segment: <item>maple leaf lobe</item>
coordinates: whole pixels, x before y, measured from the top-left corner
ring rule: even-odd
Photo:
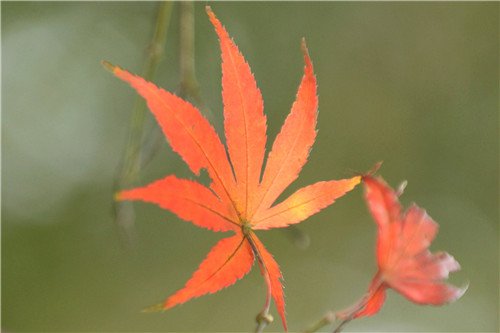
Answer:
[[[217,18],[209,6],[205,8],[218,36],[221,52],[222,66],[222,95],[224,107],[224,126],[228,151],[238,187],[238,196],[236,200],[242,219],[248,219],[252,212],[255,204],[253,194],[256,190],[260,179],[265,152],[267,121],[263,109],[263,102],[261,94],[248,64],[222,24]]]

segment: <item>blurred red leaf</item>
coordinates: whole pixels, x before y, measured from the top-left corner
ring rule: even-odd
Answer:
[[[180,218],[213,231],[233,231],[235,235],[220,241],[212,250],[183,288],[168,298],[161,308],[167,309],[196,297],[215,292],[234,283],[250,271],[254,258],[258,260],[268,288],[268,295],[273,298],[286,331],[285,306],[279,266],[255,235],[254,230],[285,227],[302,221],[326,207],[357,185],[362,180],[360,176],[338,181],[324,181],[300,189],[282,202],[275,204],[276,199],[296,178],[305,163],[316,136],[317,105],[316,80],[305,43],[302,44],[305,64],[304,74],[292,109],[275,141],[269,154],[266,166],[262,172],[266,141],[266,117],[263,111],[262,97],[249,66],[223,26],[208,6],[207,12],[219,38],[222,55],[222,94],[224,106],[224,126],[227,145],[227,152],[214,128],[193,105],[143,79],[108,63],[104,63],[116,76],[130,84],[146,101],[173,150],[179,154],[194,173],[198,174],[201,168],[206,169],[212,181],[209,189],[199,183],[170,176],[144,187],[123,191],[117,195],[117,200],[139,200],[154,203],[177,214]]]
[[[446,252],[431,253],[428,248],[438,232],[438,226],[425,211],[413,203],[403,214],[398,198],[398,193],[391,188],[380,178],[365,175],[363,179],[365,187],[365,197],[370,211],[378,227],[376,253],[378,270],[370,285],[368,293],[357,303],[349,309],[337,314],[339,318],[347,320],[376,314],[384,304],[386,288],[392,288],[411,301],[418,304],[442,305],[456,300],[464,294],[467,288],[460,288],[447,284],[443,280],[448,278],[449,273],[460,269],[458,262]]]

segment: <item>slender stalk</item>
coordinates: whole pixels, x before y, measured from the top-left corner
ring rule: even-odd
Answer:
[[[179,50],[180,82],[178,90],[178,95],[183,98],[191,99],[203,112],[208,119],[212,119],[213,115],[210,109],[207,108],[201,95],[200,89],[195,70],[195,31],[194,8],[194,2],[190,1],[183,1],[179,3],[180,11],[180,41]]]
[[[179,52],[180,80],[179,95],[184,96],[189,95],[195,99],[195,102],[199,104],[201,100],[199,92],[199,86],[195,74],[195,55],[194,47],[195,49],[194,38],[195,34],[194,23],[194,7],[193,2],[186,2],[179,2],[180,10],[180,39]]]
[[[261,271],[265,281],[267,290],[266,291],[266,298],[264,306],[262,310],[257,314],[256,319],[257,325],[254,332],[257,333],[262,333],[266,326],[273,322],[273,316],[269,313],[271,301],[272,293],[271,283],[269,273],[260,253],[252,238],[252,232],[250,231],[246,232],[244,229],[245,236],[249,242],[256,257]]]
[[[134,104],[127,143],[117,173],[114,183],[114,192],[131,185],[137,178],[141,164],[141,148],[143,140],[143,135],[146,109],[144,101],[139,97],[137,97]],[[141,75],[148,81],[152,80],[162,57],[171,16],[172,8],[172,3],[164,1],[160,3],[158,11],[154,34],[148,49],[148,55]],[[135,241],[134,216],[134,212],[130,203],[126,202],[114,202],[115,219],[115,223],[119,229],[121,238],[125,240],[125,244],[132,245]]]
[[[267,270],[263,264],[261,260],[259,260],[259,265],[263,273],[267,288],[266,301],[262,311],[258,313],[256,319],[257,325],[254,333],[262,333],[267,325],[271,324],[273,320],[273,316],[269,313],[271,298],[270,278]]]
[[[344,320],[334,329],[332,333],[340,333],[346,324],[350,322],[353,318],[351,317],[352,318],[348,318]]]
[[[363,308],[364,308],[374,295],[378,288],[383,288],[383,282],[380,278],[376,278],[373,282],[369,292],[364,295],[360,300],[353,305],[346,309],[340,311],[334,312],[330,311],[325,314],[321,319],[308,329],[303,332],[306,333],[312,333],[316,332],[324,326],[329,325],[333,323],[337,320],[341,321],[333,331],[333,333],[340,333],[346,324],[353,320],[356,313]]]
[[[125,159],[122,166],[121,181],[124,183],[129,183],[135,180],[140,169],[140,157],[146,111],[146,106],[142,97],[137,96],[135,103],[133,114],[131,120],[130,131],[125,153]],[[148,81],[152,81],[153,79],[163,54],[172,10],[172,2],[165,2],[160,3],[155,30],[152,41],[148,48],[148,56],[141,76]]]
[[[201,95],[199,85],[196,77],[195,66],[195,30],[194,7],[194,3],[189,1],[178,2],[179,10],[179,23],[180,27],[179,32],[179,63],[180,73],[179,84],[176,93],[180,98],[192,100],[203,112],[207,118],[211,119],[212,115],[211,111],[205,105]],[[154,129],[148,133],[148,135],[143,146],[141,166],[142,168],[151,161],[163,139],[163,137],[158,127],[154,127]]]
[[[328,325],[334,322],[336,318],[336,316],[334,312],[330,311],[328,311],[321,319],[308,329],[303,332],[306,333],[312,333],[316,332],[323,327]]]

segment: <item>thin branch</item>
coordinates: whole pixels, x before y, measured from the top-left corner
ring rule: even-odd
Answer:
[[[179,3],[180,11],[180,41],[179,50],[180,82],[178,90],[178,95],[183,98],[190,98],[203,112],[206,117],[211,120],[213,119],[213,115],[210,109],[207,108],[201,95],[200,89],[195,70],[195,31],[194,8],[194,3],[191,1],[183,1]]]
[[[340,333],[346,324],[355,319],[356,313],[365,307],[372,298],[378,289],[383,286],[382,280],[378,279],[374,281],[372,286],[368,292],[358,301],[353,305],[343,310],[335,312],[329,311],[317,322],[308,329],[303,332],[306,333],[313,333],[318,331],[323,327],[331,324],[340,319],[340,322],[337,326],[333,331],[333,333]]]
[[[348,318],[344,320],[336,327],[332,333],[340,333],[343,329],[346,324],[350,322],[353,318],[351,317],[352,318]]]
[[[153,158],[163,140],[163,136],[158,126],[153,126],[151,130],[145,133],[145,122],[146,106],[142,98],[138,97],[136,101],[130,127],[130,131],[126,149],[120,165],[120,170],[115,181],[114,188],[115,192],[130,185],[137,180],[139,173]],[[195,59],[194,38],[195,34],[194,7],[193,2],[178,2],[180,13],[180,33],[179,58],[180,76],[177,94],[181,98],[193,100],[208,118],[212,118],[212,112],[204,106],[195,72]],[[163,54],[172,10],[172,2],[162,2],[159,9],[154,36],[149,48],[147,60],[142,77],[151,82]],[[130,202],[117,202],[115,206],[115,220],[120,232],[128,245],[133,244],[135,239],[134,230],[134,211]]]
[[[122,170],[121,179],[124,183],[128,184],[136,180],[138,172],[140,169],[140,157],[146,111],[146,106],[142,97],[137,96],[135,104],[133,114],[131,121],[130,132],[125,154],[125,159]],[[148,56],[141,76],[148,81],[152,81],[153,79],[163,54],[172,10],[172,2],[162,2],[159,7],[156,25],[153,38],[148,48]]]
[[[183,1],[178,3],[180,12],[179,14],[180,18],[179,23],[180,27],[179,32],[179,63],[180,73],[179,84],[176,93],[180,98],[192,100],[203,112],[208,119],[212,119],[212,112],[206,107],[201,95],[200,90],[195,71],[195,31],[194,8],[193,2]],[[157,126],[154,126],[152,130],[149,132],[144,144],[142,156],[141,167],[147,165],[153,158],[163,139],[163,135]]]
[[[336,320],[336,316],[334,312],[330,311],[328,311],[321,319],[308,329],[303,332],[306,333],[312,333],[316,332],[325,326],[329,325],[335,321]]]
[[[180,81],[179,94],[182,98],[189,94],[193,98],[198,105],[201,101],[199,90],[199,85],[195,75],[195,49],[194,38],[195,34],[194,23],[194,7],[193,2],[179,2],[180,10],[180,41],[179,50]]]
[[[123,188],[131,185],[137,178],[141,165],[141,147],[142,147],[146,108],[144,101],[138,96],[135,101],[131,119],[129,133],[125,150],[119,165],[113,188],[115,192]],[[172,6],[172,2],[160,2],[158,11],[154,34],[148,49],[147,59],[145,63],[142,75],[148,81],[152,80],[162,57],[171,16]],[[115,223],[119,229],[121,237],[129,247],[135,240],[134,217],[134,212],[130,203],[126,202],[114,202]]]

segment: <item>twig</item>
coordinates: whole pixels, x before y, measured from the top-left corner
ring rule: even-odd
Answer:
[[[176,94],[183,99],[191,99],[203,112],[208,119],[212,119],[212,112],[206,107],[201,95],[200,90],[195,71],[195,45],[194,41],[195,33],[194,8],[193,2],[184,1],[178,3],[180,12],[179,14],[180,18],[179,22],[180,28],[179,62],[180,74],[179,85]],[[141,166],[142,168],[151,161],[163,139],[161,132],[156,125],[148,134],[143,147]]]
[[[333,330],[333,333],[340,333],[346,324],[355,319],[355,316],[358,311],[364,308],[373,297],[378,288],[383,288],[383,283],[381,279],[378,278],[373,281],[369,291],[358,301],[355,304],[344,310],[335,312],[330,311],[325,314],[321,319],[303,333],[312,333],[316,332],[324,326],[329,325],[333,323],[337,320],[341,320],[337,327]]]
[[[194,21],[194,7],[193,2],[186,2],[179,2],[180,10],[180,36],[179,55],[180,77],[179,93],[180,97],[185,97],[189,96],[193,98],[195,102],[199,105],[203,104],[200,96],[199,85],[195,73],[195,47],[194,38],[195,34]]]
[[[332,333],[340,333],[345,325],[350,322],[353,318],[351,317],[349,318],[348,318],[344,320],[336,327]]]
[[[114,192],[131,185],[136,179],[141,166],[141,148],[143,140],[143,134],[145,118],[145,104],[142,98],[138,97],[135,102],[131,119],[130,128],[126,146],[122,159],[118,167],[118,171],[114,183]],[[152,80],[162,56],[164,48],[172,10],[172,2],[160,2],[158,11],[154,35],[151,43],[148,49],[148,55],[142,75],[148,81]],[[133,245],[135,241],[134,216],[134,212],[130,203],[126,202],[114,202],[115,219],[115,223],[119,229],[121,238],[125,240],[125,244],[129,246]]]
[[[308,329],[303,332],[306,333],[312,333],[316,332],[323,327],[332,323],[336,320],[336,316],[334,312],[330,311],[328,311],[320,320]]]

